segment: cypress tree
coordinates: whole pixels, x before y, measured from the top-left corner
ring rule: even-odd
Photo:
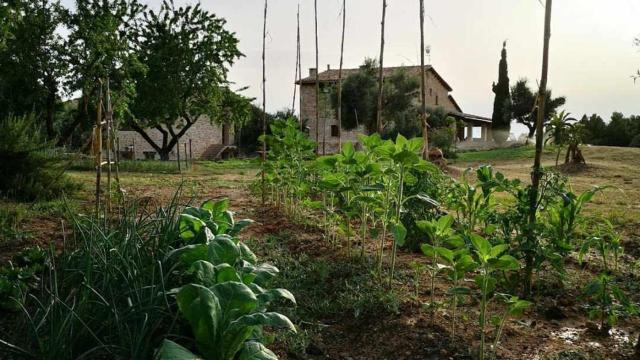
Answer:
[[[499,63],[499,72],[498,83],[493,83],[492,89],[495,94],[494,106],[493,110],[492,121],[493,136],[494,140],[500,144],[505,142],[509,136],[511,119],[510,108],[510,90],[508,72],[507,59],[506,42],[505,40],[501,54],[501,59]]]

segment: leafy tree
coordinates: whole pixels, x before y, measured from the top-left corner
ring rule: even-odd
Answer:
[[[536,102],[538,92],[534,93],[528,86],[527,79],[520,79],[511,89],[511,99],[512,113],[517,122],[526,125],[529,131],[528,135],[529,139],[535,135],[536,126],[535,125],[538,112]],[[562,97],[553,98],[551,90],[546,90],[546,103],[544,117],[545,125],[557,111],[557,109],[566,103],[566,97]]]
[[[503,48],[501,54],[501,59],[499,63],[499,72],[498,83],[493,83],[492,90],[495,95],[492,118],[493,138],[500,144],[505,142],[510,132],[511,114],[510,112],[511,102],[509,83],[506,44],[506,40],[503,44]]]
[[[419,116],[419,110],[415,102],[415,94],[419,91],[420,83],[418,79],[410,76],[400,68],[389,76],[385,78],[383,90],[383,119],[386,137],[398,133],[417,134],[422,132]],[[367,130],[372,133],[377,131],[377,93],[378,81],[376,77],[377,61],[372,59],[365,59],[365,63],[361,66],[360,71],[347,77],[342,86],[342,124],[345,129],[350,130],[355,128],[359,125],[364,125]],[[334,110],[337,106],[337,92],[333,91],[331,97],[331,104]]]
[[[603,144],[604,138],[605,133],[607,126],[601,117],[596,114],[592,114],[589,118],[585,114],[579,122],[584,126],[585,134],[585,143],[595,145],[599,145]]]
[[[576,120],[570,117],[570,113],[565,113],[565,111],[561,111],[560,113],[554,115],[552,119],[546,124],[545,131],[548,137],[544,143],[551,141],[557,148],[557,152],[555,165],[557,166],[558,164],[561,149],[563,145],[567,144],[569,138],[569,134],[572,122]]]
[[[604,140],[603,145],[612,146],[628,146],[635,134],[634,133],[632,124],[629,118],[625,118],[624,114],[614,111],[604,133]]]
[[[177,7],[170,1],[165,0],[157,12],[150,10],[144,13],[144,24],[141,28],[138,45],[140,60],[147,69],[146,73],[137,77],[135,89],[137,93],[128,124],[146,140],[159,154],[162,159],[168,159],[169,154],[188,129],[202,117],[208,117],[210,121],[220,123],[228,120],[229,105],[238,103],[239,98],[227,88],[227,71],[236,59],[242,56],[237,47],[238,41],[233,33],[225,29],[226,21],[201,8],[200,4],[193,6]],[[162,134],[162,143],[156,144],[145,131],[150,128],[155,129]],[[244,104],[240,112],[248,112]]]
[[[69,53],[69,64],[71,68],[67,84],[70,91],[81,93],[75,119],[68,124],[59,138],[58,145],[66,143],[78,126],[90,122],[90,109],[95,107],[97,91],[101,82],[109,80],[115,119],[121,119],[128,112],[130,103],[136,92],[132,78],[145,70],[138,58],[133,41],[136,37],[138,26],[145,7],[136,0],[76,0],[75,10],[68,14],[66,22],[70,32],[66,46]]]
[[[57,31],[62,22],[64,10],[57,0],[42,0],[34,1],[16,0],[0,8],[3,18],[9,20],[3,27],[0,43],[4,45],[0,53],[0,117],[5,117],[10,114],[25,115],[34,112],[39,120],[43,120],[49,138],[54,138],[54,116],[59,98],[59,82],[66,72],[66,60],[64,56],[64,41]],[[10,30],[11,35],[7,35]]]
[[[377,88],[376,69],[378,66],[376,61],[372,59],[366,59],[358,72],[347,77],[342,84],[342,125],[344,129],[349,130],[355,129],[359,125],[364,124],[367,130],[376,131],[376,114]],[[331,98],[333,107],[337,108],[337,94],[333,94]]]

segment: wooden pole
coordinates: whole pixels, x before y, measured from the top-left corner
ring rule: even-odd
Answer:
[[[536,217],[538,206],[539,187],[543,173],[541,165],[541,159],[543,144],[543,128],[546,100],[546,96],[548,76],[549,52],[551,20],[552,0],[546,0],[545,13],[544,38],[542,66],[542,71],[538,96],[538,110],[536,124],[536,148],[533,169],[531,175],[532,182],[529,201],[529,227],[528,236],[529,248],[533,248],[533,244],[537,242],[537,238],[535,233],[536,223]],[[524,292],[525,296],[529,296],[531,292],[532,282],[532,276],[534,265],[534,254],[530,252],[525,255],[525,271]]]
[[[342,143],[341,132],[342,134],[342,78],[343,64],[344,46],[345,38],[346,16],[346,0],[343,0],[342,17],[341,49],[340,56],[338,78],[337,103],[337,109],[338,143],[338,152],[341,151]]]
[[[296,83],[298,79],[298,74],[300,62],[300,6],[298,3],[297,18],[297,23],[296,56],[295,74],[294,79],[294,88],[292,104],[291,111],[293,116],[295,113],[295,107],[297,91],[297,85]]]
[[[110,92],[110,80],[108,76],[106,79],[106,120],[107,142],[107,181],[106,204],[106,217],[108,217],[111,212],[111,188],[112,166],[112,153],[113,147],[112,140],[113,142],[112,133],[112,114]]]
[[[185,169],[189,170],[189,160],[187,148],[187,144],[185,141],[184,145],[185,163]]]
[[[385,23],[387,3],[386,0],[383,0],[381,30],[380,52],[379,65],[378,90],[377,113],[377,122],[376,126],[378,133],[382,134],[383,128],[382,118],[383,104],[383,87],[384,51],[384,47],[385,43],[384,39],[385,29]]]
[[[320,148],[319,147],[319,98],[320,94],[319,85],[319,56],[318,33],[318,23],[317,0],[314,0],[314,7],[315,29],[315,62],[316,66],[315,81],[315,124],[316,132],[315,130],[316,150],[316,154],[318,157]]]
[[[180,173],[182,172],[181,165],[180,147],[179,141],[176,146],[177,150],[177,161],[178,169]]]
[[[191,168],[193,165],[193,161],[194,163],[192,153],[192,139],[189,139],[189,157],[191,164],[190,162]]]
[[[102,84],[100,83],[98,94],[98,101],[96,119],[94,139],[95,143],[94,146],[95,154],[96,176],[96,186],[95,190],[96,206],[95,210],[96,218],[98,218],[100,213],[101,202],[100,191],[101,186],[102,166]]]
[[[263,137],[262,152],[262,170],[261,175],[262,197],[262,202],[264,206],[266,199],[266,184],[265,171],[264,166],[266,162],[266,153],[267,149],[266,144],[266,139],[264,139],[266,135],[266,40],[267,22],[268,0],[265,0],[264,5],[263,32],[262,57],[262,103],[263,107],[262,120],[262,133]]]
[[[301,82],[302,78],[302,68],[301,47],[301,38],[302,37],[298,36],[299,40],[298,47],[298,82],[300,85],[300,94],[302,91],[302,86]],[[304,119],[302,119],[302,107],[300,107],[300,131],[304,131]],[[298,20],[298,34],[300,34],[300,25]]]
[[[422,155],[424,160],[428,160],[429,145],[428,136],[428,116],[426,106],[426,80],[425,57],[424,21],[425,11],[424,4],[424,0],[420,0],[420,35],[421,41],[420,45],[421,57],[421,114],[423,133],[423,138],[424,146]]]

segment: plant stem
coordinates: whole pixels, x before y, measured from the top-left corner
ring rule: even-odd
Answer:
[[[493,345],[492,350],[492,359],[495,359],[497,354],[497,348],[503,329],[505,324],[508,317],[508,307],[507,309],[504,313],[499,325]]]
[[[404,164],[401,164],[400,169],[399,190],[398,201],[396,205],[396,220],[399,225],[400,222],[400,215],[402,206],[403,196],[403,191],[404,173],[405,171]],[[390,287],[394,276],[397,248],[397,241],[394,239],[392,250],[392,261],[390,274],[389,285]]]

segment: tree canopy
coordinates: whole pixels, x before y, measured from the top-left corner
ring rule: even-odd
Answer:
[[[498,83],[493,83],[492,90],[495,95],[493,108],[492,121],[493,135],[495,140],[499,143],[505,142],[510,132],[511,114],[511,103],[509,83],[507,59],[506,42],[505,40],[501,53],[501,59],[499,63],[499,72]]]
[[[205,116],[219,123],[233,119],[220,114],[228,115],[228,111],[221,112],[221,106],[227,109],[232,104],[237,104],[240,99],[227,88],[227,70],[242,55],[237,47],[238,41],[233,33],[225,29],[226,21],[203,9],[199,3],[193,6],[177,7],[171,2],[165,0],[158,11],[149,10],[144,13],[144,19],[137,43],[139,58],[147,71],[138,75],[135,80],[135,100],[132,106],[128,124],[145,138],[163,158],[167,158],[169,153],[184,133],[200,118]],[[155,128],[163,134],[162,144],[157,144],[149,138],[145,132],[146,128]]]
[[[535,135],[537,114],[538,112],[536,101],[539,93],[533,91],[529,88],[527,79],[522,79],[517,81],[515,85],[511,89],[511,103],[512,115],[518,123],[525,125],[529,129],[528,136],[530,138]],[[546,103],[544,117],[544,124],[546,124],[557,111],[561,107],[566,103],[566,98],[562,96],[556,98],[552,97],[552,92],[550,89],[546,91]]]
[[[59,82],[66,70],[67,57],[65,55],[64,41],[56,30],[61,25],[65,11],[57,1],[46,0],[34,1],[16,0],[0,8],[2,23],[0,30],[0,106],[0,118],[10,114],[21,116],[33,113],[45,126],[49,139],[54,137],[53,119],[56,105],[59,99]]]

